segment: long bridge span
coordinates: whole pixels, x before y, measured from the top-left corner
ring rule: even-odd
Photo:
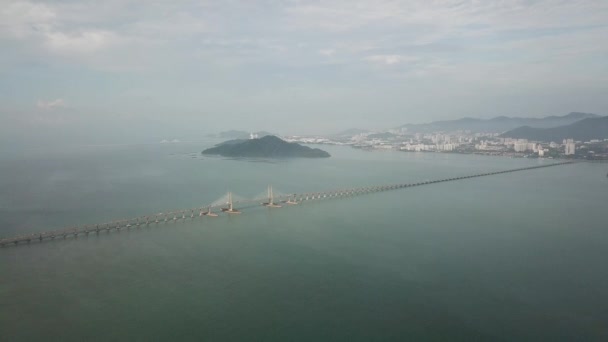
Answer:
[[[76,237],[80,235],[98,234],[105,231],[137,228],[154,224],[159,224],[203,217],[203,216],[216,217],[221,213],[228,215],[242,213],[237,208],[249,208],[255,206],[264,206],[276,208],[286,205],[292,205],[312,201],[335,198],[343,198],[360,195],[440,183],[501,174],[571,164],[571,161],[519,168],[478,174],[413,183],[405,183],[363,187],[304,193],[274,195],[271,187],[268,188],[267,196],[253,199],[233,200],[232,192],[227,194],[227,200],[223,203],[148,215],[127,219],[110,221],[105,223],[91,224],[23,235],[12,237],[0,238],[0,247],[55,239],[60,238]]]

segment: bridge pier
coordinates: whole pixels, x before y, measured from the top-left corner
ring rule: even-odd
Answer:
[[[211,209],[212,209],[210,205],[208,208],[208,211],[203,215],[210,217],[218,217],[218,214],[213,213]]]

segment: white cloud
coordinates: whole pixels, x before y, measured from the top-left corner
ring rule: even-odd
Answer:
[[[44,4],[34,3],[23,1],[16,1],[0,6],[0,37],[8,37],[16,39],[23,39],[28,38],[41,32],[48,32],[53,22],[56,18],[56,13],[48,6]]]
[[[345,31],[365,27],[383,25],[395,26],[430,25],[435,28],[485,24],[497,29],[513,29],[551,27],[563,27],[585,25],[605,25],[608,3],[604,1],[588,0],[575,0],[567,1],[545,0],[530,1],[526,0],[495,0],[473,1],[451,0],[378,0],[374,1],[356,0],[333,0],[320,3],[304,1],[296,2],[286,10],[293,27],[334,31]]]
[[[366,60],[377,65],[395,65],[407,62],[401,55],[413,53],[405,50],[447,44],[458,47],[461,39],[488,39],[483,44],[491,44],[496,34],[514,31],[576,28],[582,25],[603,25],[608,15],[608,3],[589,0],[558,1],[496,0],[474,1],[450,0],[356,0],[300,1],[283,3],[272,10],[265,10],[244,3],[204,2],[193,4],[158,2],[147,5],[116,0],[107,0],[100,4],[89,0],[73,2],[10,1],[0,9],[0,36],[22,40],[36,47],[25,51],[52,56],[104,70],[152,69],[170,58],[181,63],[193,61],[216,65],[234,61],[233,65],[251,62],[279,63],[322,64],[329,61],[300,53],[298,46],[303,40],[310,46],[317,46],[316,57],[332,57],[341,62]],[[526,32],[514,32],[522,38]],[[466,49],[477,47],[469,44]]]
[[[383,0],[212,1],[140,2],[130,0],[28,1],[4,0],[0,12],[0,85],[19,87],[26,100],[14,105],[27,107],[46,119],[49,113],[44,111],[65,106],[62,99],[38,102],[38,110],[31,108],[41,94],[58,94],[95,108],[126,106],[134,112],[157,112],[160,118],[166,114],[159,108],[168,104],[184,109],[208,107],[219,113],[236,113],[242,111],[232,98],[237,94],[266,100],[253,103],[263,118],[273,108],[281,112],[308,111],[304,103],[317,103],[319,111],[332,103],[369,102],[372,109],[378,96],[384,96],[386,105],[403,103],[402,91],[390,96],[384,94],[397,85],[409,88],[411,98],[421,98],[424,89],[430,94],[450,93],[453,88],[476,95],[478,90],[494,89],[495,94],[521,89],[528,91],[518,102],[534,98],[537,91],[559,86],[572,91],[572,98],[588,93],[582,86],[604,89],[607,80],[606,65],[607,44],[601,43],[608,34],[608,1],[586,0]],[[28,88],[28,77],[36,72],[45,80]],[[349,117],[342,105],[335,105],[335,116]],[[339,100],[325,97],[330,89],[340,89]],[[598,97],[591,102],[605,107],[605,97]],[[355,109],[364,115],[364,107],[353,105]],[[69,110],[56,110],[52,118]],[[94,94],[100,90],[104,92],[103,98]],[[3,98],[17,103],[8,94]],[[557,95],[553,103],[563,103]],[[302,86],[295,92],[291,85]],[[395,112],[404,112],[395,105]]]
[[[400,63],[402,60],[402,56],[398,55],[374,55],[364,58],[367,60],[371,62],[376,63],[387,65],[392,65]]]
[[[385,55],[369,55],[363,59],[374,64],[389,66],[400,64],[415,64],[421,61],[421,58],[413,56],[409,56],[394,54],[389,54]]]
[[[154,19],[140,19],[128,27],[130,34],[141,37],[146,37],[149,39],[177,39],[210,32],[211,30],[205,21],[188,12],[178,11],[175,13],[166,14],[162,20]]]
[[[50,32],[46,34],[46,40],[45,45],[52,51],[60,53],[91,53],[107,47],[115,43],[118,39],[114,34],[108,31],[96,30],[74,33]]]
[[[66,104],[64,100],[60,98],[52,100],[47,101],[41,100],[40,99],[37,103],[37,107],[41,109],[48,110],[50,110],[58,108],[62,108],[66,107]]]
[[[0,37],[28,42],[51,53],[66,54],[75,54],[95,52],[112,45],[112,43],[118,40],[118,36],[109,30],[93,28],[77,25],[70,25],[72,19],[61,11],[61,7],[55,7],[41,3],[34,3],[27,1],[13,1],[4,7],[0,8]]]
[[[322,49],[318,51],[319,54],[328,57],[330,57],[334,55],[336,51],[333,49]]]

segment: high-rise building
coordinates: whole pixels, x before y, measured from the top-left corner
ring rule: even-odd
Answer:
[[[575,144],[573,140],[574,139],[566,139],[568,140],[564,140],[565,148],[565,155],[574,155],[575,153]]]
[[[525,139],[521,139],[519,140],[513,144],[513,149],[517,152],[524,152],[528,150],[530,146],[530,144]]]

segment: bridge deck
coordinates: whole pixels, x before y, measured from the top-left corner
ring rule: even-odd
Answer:
[[[221,213],[223,205],[176,210],[163,213],[148,215],[129,219],[119,220],[98,224],[93,224],[76,227],[72,227],[49,231],[4,238],[0,239],[0,246],[15,245],[37,241],[49,240],[62,237],[76,236],[83,234],[98,233],[104,231],[117,230],[176,221],[205,216],[208,209]],[[286,202],[290,200],[301,202],[340,197],[346,197],[371,193],[439,183],[520,171],[537,169],[574,163],[568,161],[557,163],[477,174],[415,183],[406,183],[344,189],[276,196],[277,202]],[[241,207],[246,206],[262,206],[266,198],[256,198],[256,199],[236,201],[232,203]]]

